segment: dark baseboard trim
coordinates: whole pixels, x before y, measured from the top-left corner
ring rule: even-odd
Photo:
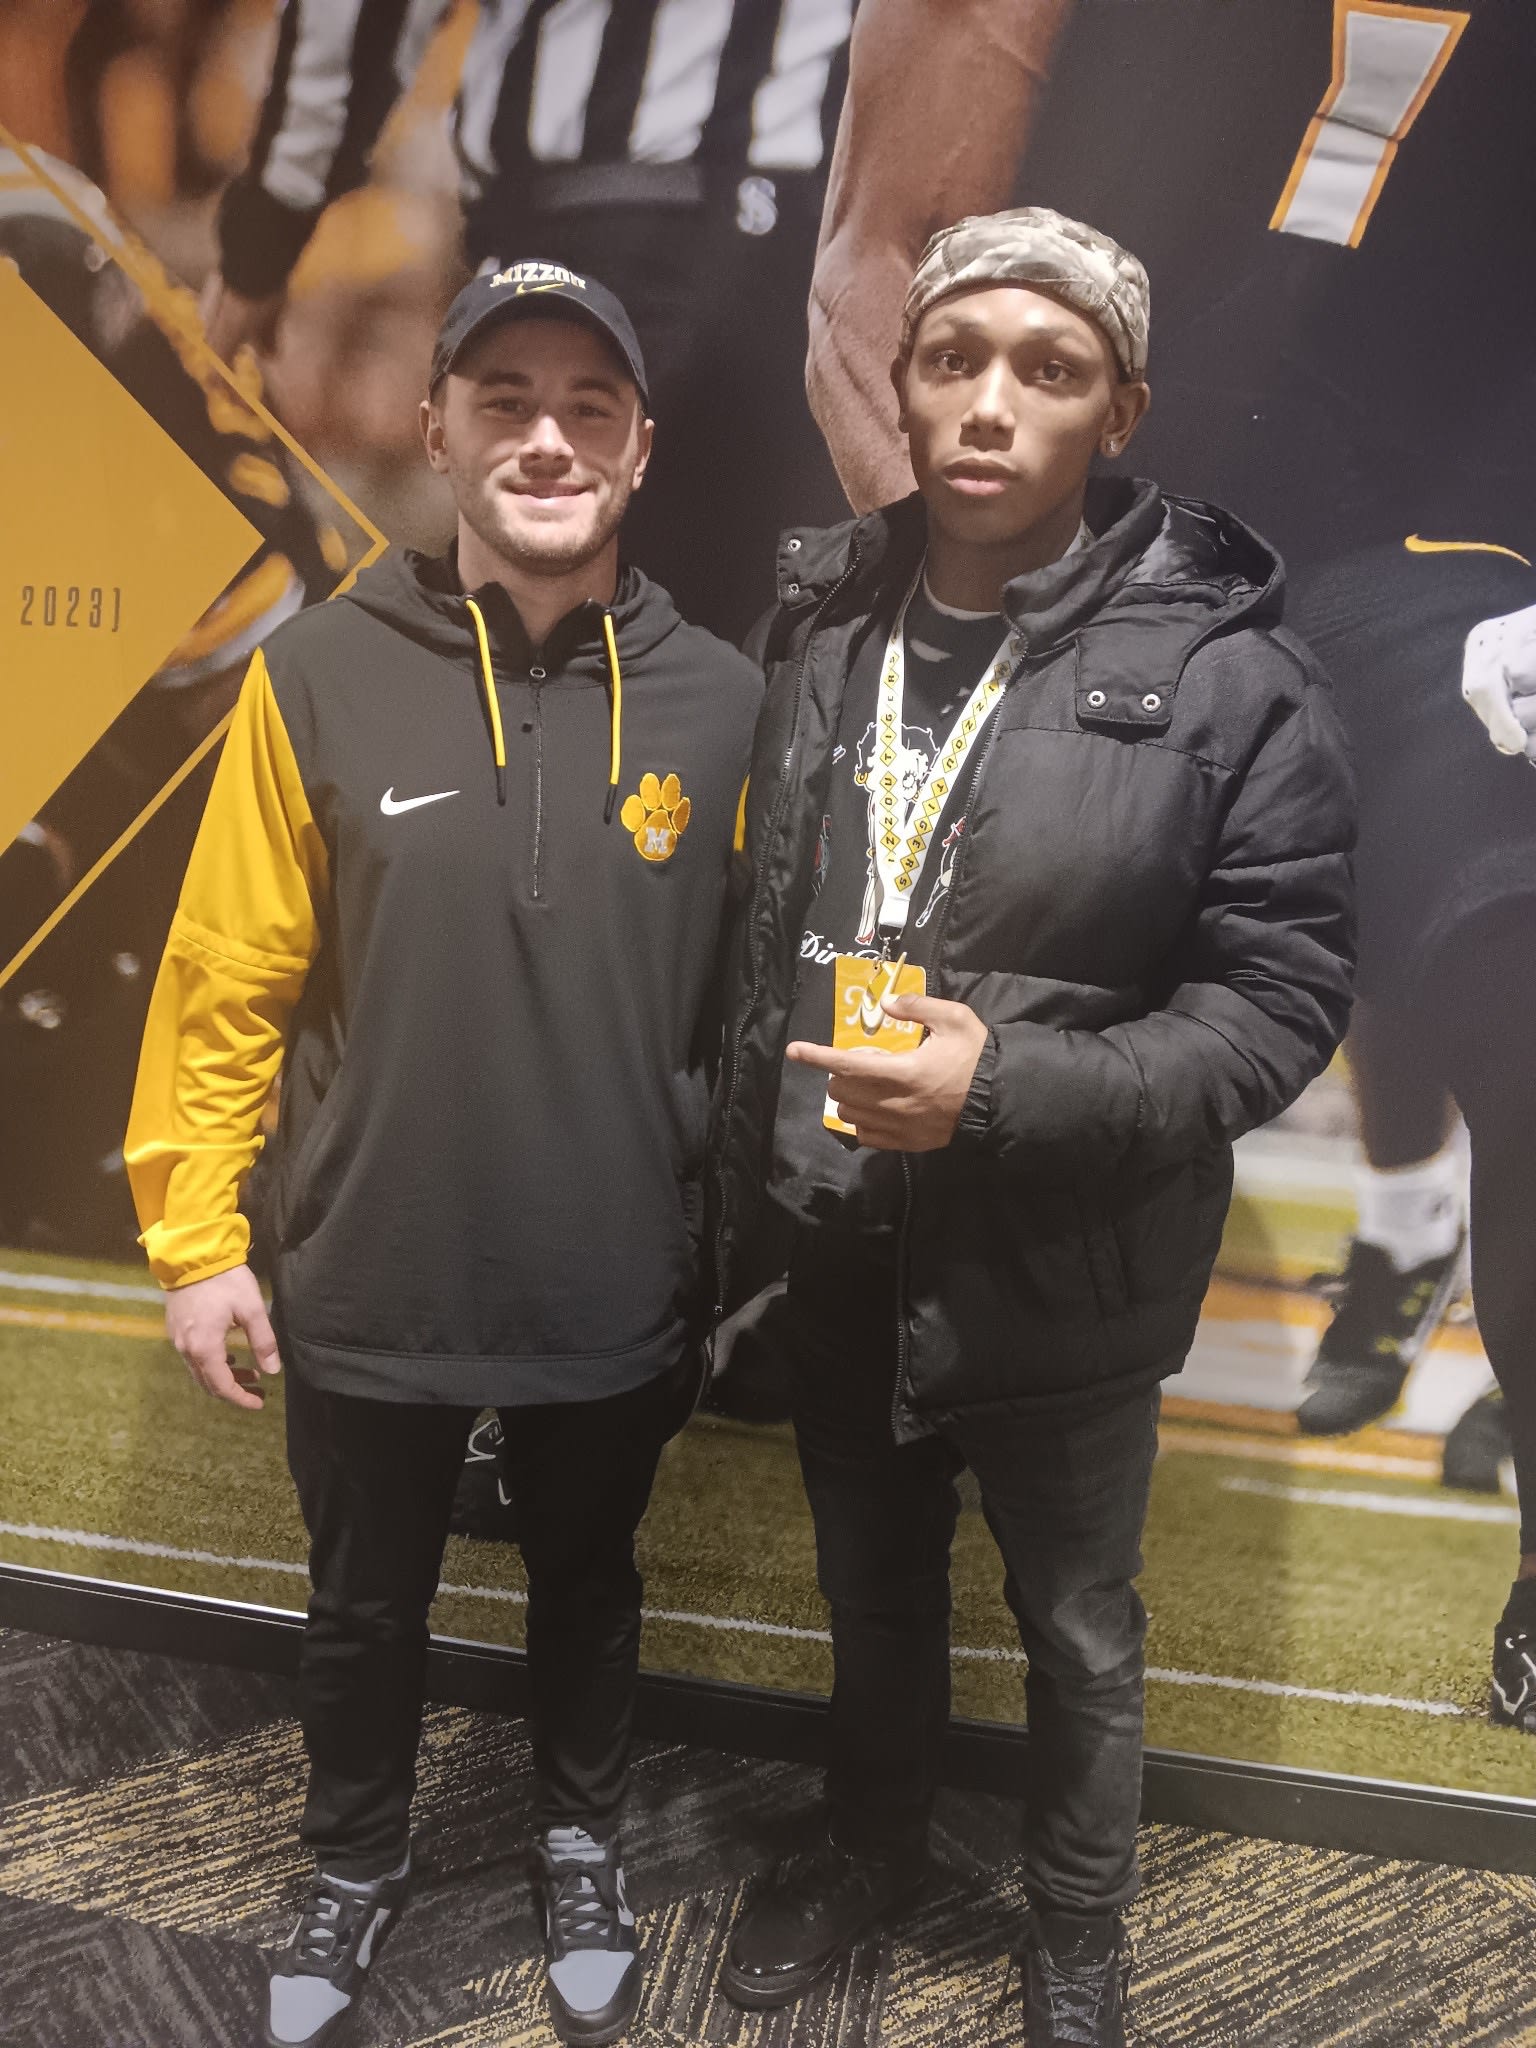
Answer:
[[[1144,1760],[1144,1819],[1346,1851],[1464,1865],[1517,1874],[1536,1874],[1536,1800],[1470,1793],[1151,1749]],[[284,1675],[295,1672],[302,1618],[282,1610],[0,1563],[0,1625],[50,1636]],[[641,1678],[636,1730],[642,1737],[799,1762],[815,1762],[820,1755],[825,1707],[821,1698],[710,1680],[646,1672]],[[429,1694],[437,1702],[517,1714],[527,1710],[526,1664],[522,1652],[488,1644],[434,1637],[429,1664]],[[944,1778],[958,1788],[1018,1796],[1023,1790],[1026,1740],[1022,1729],[957,1721],[947,1740]]]

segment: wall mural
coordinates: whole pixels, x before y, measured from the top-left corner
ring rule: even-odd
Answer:
[[[1050,204],[1102,226],[1143,257],[1152,276],[1152,411],[1134,452],[1140,474],[1227,503],[1278,545],[1290,569],[1289,619],[1332,672],[1362,778],[1360,1005],[1344,1053],[1288,1115],[1238,1145],[1237,1192],[1194,1353],[1167,1390],[1142,1589],[1151,1613],[1148,1742],[1175,1749],[1501,1793],[1529,1792],[1536,1750],[1488,1716],[1488,1647],[1521,1551],[1514,1474],[1523,1381],[1536,1373],[1536,1123],[1529,1078],[1536,776],[1496,750],[1460,695],[1462,644],[1474,626],[1536,605],[1531,261],[1489,261],[1500,234],[1530,254],[1532,58],[1508,0],[1445,9],[1362,0],[1054,0],[970,8],[989,51],[958,53],[936,34],[927,81],[944,105],[944,66],[995,61],[1019,86],[998,121],[951,134],[913,128],[901,41],[924,9],[865,0],[851,88],[846,6],[780,29],[781,66],[726,206],[687,197],[631,218],[545,206],[548,170],[580,155],[585,80],[554,65],[529,112],[532,164],[500,251],[585,265],[625,296],[656,366],[657,470],[632,537],[635,557],[716,629],[740,638],[771,595],[775,533],[906,489],[888,400],[880,277],[906,275],[946,191]],[[296,91],[270,0],[137,7],[12,3],[0,12],[0,706],[0,1561],[288,1608],[304,1604],[304,1536],[284,1466],[281,1389],[251,1416],[200,1395],[165,1344],[123,1177],[121,1145],[144,1008],[222,730],[249,651],[290,610],[325,600],[389,542],[441,546],[452,512],[420,457],[415,414],[437,318],[466,271],[454,146],[473,159],[490,118],[471,58],[477,7],[420,8],[331,140],[289,132],[296,232],[262,250],[274,214],[218,205]],[[831,1683],[825,1609],[771,1342],[771,1296],[665,1459],[643,1535],[649,1667],[816,1693]],[[452,1636],[519,1642],[521,1567],[489,1417],[472,1438],[434,1622]],[[1022,1718],[1021,1657],[992,1542],[963,1479],[953,1638],[956,1712],[1005,1723]],[[688,94],[723,62],[703,3],[667,9],[688,65],[628,81],[629,147],[688,168]],[[197,297],[235,250],[264,288],[244,328],[209,294],[211,347]],[[844,92],[861,115],[831,153]],[[1469,1175],[1481,1301],[1470,1292]]]

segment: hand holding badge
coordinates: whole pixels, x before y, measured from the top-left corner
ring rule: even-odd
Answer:
[[[837,1007],[833,1046],[791,1043],[786,1056],[797,1063],[823,1068],[830,1078],[824,1120],[829,1128],[873,1149],[912,1152],[941,1149],[951,1141],[987,1037],[987,1028],[967,1005],[926,996],[924,970],[895,962],[844,957],[837,961]]]
[[[900,995],[922,996],[927,986],[924,969],[906,964],[904,956],[894,961],[839,955],[835,962],[835,999],[833,1049],[840,1051],[859,1048],[890,1054],[905,1054],[916,1050],[923,1040],[919,1023],[892,1017],[884,1007],[885,998]],[[854,1125],[842,1119],[829,1091],[823,1117],[826,1127],[840,1134],[857,1137]]]

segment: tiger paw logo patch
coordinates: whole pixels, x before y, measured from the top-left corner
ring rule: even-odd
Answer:
[[[677,774],[668,774],[664,781],[648,771],[641,779],[638,793],[627,797],[620,814],[622,824],[632,833],[635,845],[642,858],[653,863],[666,862],[672,855],[691,818],[691,800],[683,794]]]

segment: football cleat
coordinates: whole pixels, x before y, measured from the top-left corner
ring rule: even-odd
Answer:
[[[1513,1451],[1502,1392],[1494,1387],[1469,1406],[1448,1434],[1443,1448],[1442,1482],[1447,1488],[1493,1494],[1515,1490],[1505,1477],[1512,1474]]]
[[[1495,1630],[1489,1716],[1496,1723],[1536,1735],[1536,1597],[1536,1581],[1519,1581],[1511,1590],[1511,1596]]]
[[[1306,1381],[1308,1391],[1296,1413],[1303,1434],[1327,1436],[1346,1435],[1384,1417],[1398,1401],[1410,1371],[1463,1286],[1465,1235],[1449,1253],[1400,1274],[1386,1250],[1358,1239],[1352,1241],[1344,1270],[1330,1290],[1335,1298],[1334,1312]]]

